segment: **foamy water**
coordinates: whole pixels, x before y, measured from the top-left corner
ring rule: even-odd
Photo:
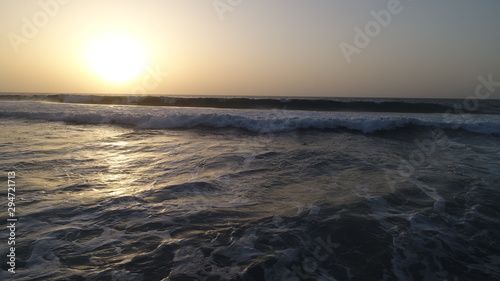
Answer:
[[[1,280],[497,280],[500,276],[500,190],[500,140],[498,115],[470,115],[416,114],[217,109],[69,104],[32,101],[0,102],[1,127],[0,165],[6,183],[8,170],[16,173],[16,274],[8,273],[9,264],[2,262]],[[3,238],[0,253],[5,257],[10,248]],[[10,233],[4,228],[0,236],[7,237]],[[2,211],[0,219],[6,221],[7,213]]]

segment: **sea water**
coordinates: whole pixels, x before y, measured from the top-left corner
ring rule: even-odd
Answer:
[[[482,101],[488,105],[471,112],[456,112],[455,101],[375,100],[336,100],[332,109],[315,110],[315,105],[325,103],[319,100],[268,99],[263,102],[250,99],[234,101],[208,100],[210,106],[199,107],[204,98],[193,99],[191,108],[188,99],[162,98],[166,103],[161,106],[137,104],[143,97],[109,98],[64,95],[56,97],[4,98],[0,103],[0,163],[4,202],[0,220],[5,222],[9,219],[7,202],[15,202],[15,245],[8,245],[9,228],[0,230],[1,280],[496,280],[500,279],[500,121],[498,101]],[[8,172],[15,173],[15,200],[7,200]],[[15,247],[15,273],[9,272],[8,254]],[[299,110],[292,109],[296,105],[310,103]]]

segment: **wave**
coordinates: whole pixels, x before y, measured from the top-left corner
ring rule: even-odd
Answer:
[[[446,112],[457,113],[462,113],[457,107],[462,107],[462,100],[439,99],[419,99],[359,98],[312,98],[256,97],[215,97],[161,96],[130,96],[108,95],[80,95],[60,94],[38,95],[30,94],[18,95],[0,95],[0,100],[34,100],[64,103],[99,104],[130,105],[161,106],[186,107],[229,108],[238,109],[277,109],[319,111],[354,112],[389,112],[412,113],[442,113]],[[490,100],[487,102],[481,103],[473,110],[473,114],[500,114],[500,100]]]
[[[130,126],[140,129],[158,129],[191,128],[201,126],[219,128],[229,127],[245,129],[254,132],[265,133],[296,130],[301,129],[331,129],[344,128],[369,133],[380,131],[386,131],[412,125],[453,130],[460,129],[475,133],[490,134],[500,134],[500,115],[456,115],[450,114],[396,113],[370,113],[324,112],[281,110],[248,110],[170,107],[72,104],[25,101],[10,102],[2,101],[0,105],[0,116],[7,117],[71,122],[87,124],[117,124]]]

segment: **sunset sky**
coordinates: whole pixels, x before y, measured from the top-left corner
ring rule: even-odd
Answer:
[[[343,97],[446,97],[463,98],[473,93],[479,77],[491,74],[495,81],[500,81],[500,1],[494,0],[401,0],[353,1],[327,0],[184,0],[180,1],[158,0],[59,0],[0,0],[0,92],[137,94],[166,95],[332,96]],[[499,90],[492,97],[500,98]]]

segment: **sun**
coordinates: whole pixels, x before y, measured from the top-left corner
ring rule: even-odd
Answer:
[[[147,62],[147,58],[145,50],[137,40],[123,36],[107,36],[93,42],[88,49],[87,56],[87,61],[91,69],[102,78],[111,82],[118,83],[126,82],[132,80],[145,70]]]

